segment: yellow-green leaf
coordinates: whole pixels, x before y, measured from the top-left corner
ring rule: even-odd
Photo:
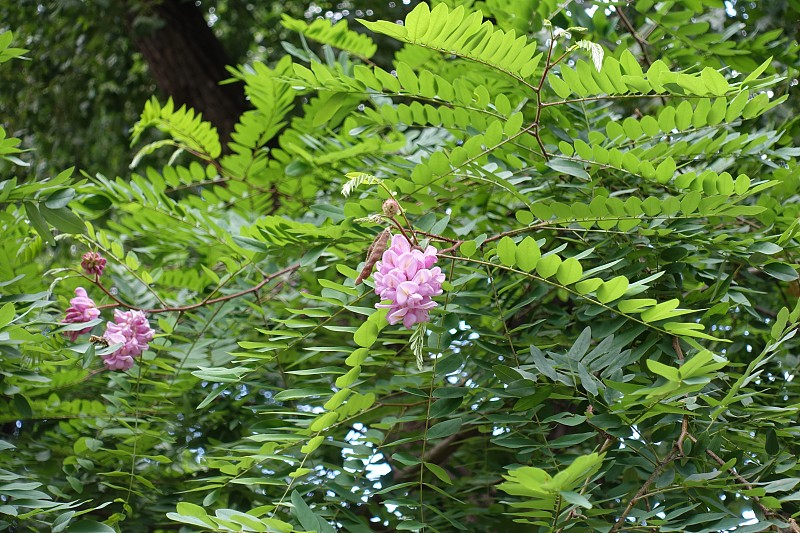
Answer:
[[[596,293],[599,301],[603,303],[606,303],[617,299],[624,295],[628,288],[629,282],[627,278],[623,276],[618,276],[605,282],[598,288]]]
[[[526,236],[516,248],[516,262],[519,268],[528,272],[532,271],[535,268],[541,257],[541,252],[536,240],[529,236]]]
[[[568,258],[562,262],[558,269],[556,276],[559,282],[563,285],[568,285],[577,282],[583,276],[583,269],[579,261],[574,258]]]
[[[517,247],[513,240],[510,237],[506,236],[499,241],[497,248],[497,253],[498,257],[503,264],[510,267],[514,266],[516,259],[516,253]]]

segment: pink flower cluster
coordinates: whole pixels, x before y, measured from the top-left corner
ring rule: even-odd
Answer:
[[[439,267],[432,267],[437,260],[437,250],[432,246],[428,246],[424,251],[414,248],[404,236],[400,234],[393,236],[390,247],[383,253],[382,260],[376,264],[375,283],[375,292],[384,300],[390,300],[390,304],[378,303],[376,307],[390,309],[386,319],[391,325],[402,321],[405,328],[411,328],[415,323],[429,321],[429,310],[437,305],[430,297],[442,294],[441,285],[445,278]]]
[[[134,358],[140,355],[148,347],[148,343],[152,340],[155,332],[150,327],[149,322],[142,311],[137,310],[121,311],[117,309],[114,313],[114,322],[108,322],[103,338],[111,344],[123,343],[122,347],[111,354],[103,356],[105,366],[113,370],[128,370],[133,366]]]
[[[134,358],[140,355],[147,348],[155,333],[143,312],[138,310],[122,311],[118,309],[114,311],[114,322],[108,322],[102,338],[111,345],[122,344],[120,348],[113,353],[102,356],[105,366],[112,370],[128,370],[133,366]],[[84,288],[78,287],[75,291],[77,297],[70,299],[70,306],[67,310],[63,323],[85,323],[100,317],[100,311],[93,300],[89,298]],[[101,276],[107,260],[95,252],[89,252],[83,256],[82,266],[87,274]],[[74,342],[79,335],[91,332],[91,326],[80,330],[64,332],[65,336]]]
[[[101,276],[107,263],[106,259],[102,257],[99,253],[90,251],[83,255],[82,258],[81,265],[83,269],[87,274],[92,275]]]
[[[92,321],[100,316],[100,311],[93,300],[89,298],[85,289],[81,287],[75,289],[76,297],[70,300],[70,306],[66,311],[66,316],[63,323],[82,323]],[[79,335],[87,333],[91,330],[91,327],[79,330],[67,331],[63,333],[67,338],[74,342]]]

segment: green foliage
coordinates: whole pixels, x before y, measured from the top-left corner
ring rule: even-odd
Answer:
[[[401,24],[363,21],[364,27],[405,43],[391,64],[376,64],[373,40],[340,24],[285,19],[284,25],[323,45],[321,55],[287,46],[293,58],[232,68],[254,107],[242,116],[226,151],[211,126],[193,111],[150,99],[132,132],[137,172],[116,177],[70,171],[36,181],[6,180],[0,189],[4,236],[0,261],[1,414],[0,529],[159,531],[179,527],[194,531],[417,531],[580,530],[749,531],[798,527],[798,356],[798,165],[786,81],[796,76],[796,47],[777,53],[787,40],[773,32],[749,43],[732,40],[741,27],[719,2],[637,2],[630,6],[495,1],[417,5]],[[421,247],[433,245],[446,280],[430,321],[408,329],[390,324],[368,278],[359,277],[387,227]],[[105,371],[99,358],[116,349],[84,340],[71,343],[59,333],[88,326],[98,336],[111,309],[144,309],[158,335],[129,372]],[[68,300],[77,286],[86,287],[106,315],[86,325],[60,325]],[[79,256],[92,249],[110,261],[102,279],[79,271]],[[147,145],[149,130],[165,138]],[[156,163],[167,146],[170,164]],[[713,41],[703,35],[717,19]]]
[[[327,44],[348,52],[358,57],[365,59],[371,58],[377,50],[377,46],[369,36],[349,30],[346,21],[331,25],[326,19],[316,19],[311,24],[295,19],[285,14],[282,21],[284,27],[301,33],[307,37],[323,44]]]

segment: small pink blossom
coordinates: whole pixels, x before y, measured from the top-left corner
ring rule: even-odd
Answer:
[[[102,276],[104,270],[107,263],[106,259],[102,257],[99,253],[90,251],[82,256],[81,266],[88,275]]]
[[[103,356],[104,363],[110,370],[128,370],[133,366],[134,358],[140,355],[148,347],[148,343],[152,340],[155,332],[150,326],[148,321],[143,312],[138,310],[123,311],[116,309],[114,315],[114,322],[108,322],[104,338],[111,344],[123,343],[123,346],[111,354]]]
[[[392,244],[384,253],[381,261],[377,263],[374,276],[376,293],[384,300],[390,300],[389,304],[378,303],[376,307],[390,309],[386,319],[391,325],[402,321],[406,328],[411,328],[415,323],[429,321],[429,310],[437,306],[430,297],[442,294],[441,285],[445,278],[439,267],[432,267],[437,260],[437,250],[432,246],[428,246],[424,251],[413,247],[403,235],[395,235],[392,239]]]
[[[81,287],[75,289],[76,297],[70,300],[70,306],[66,311],[66,316],[63,323],[82,323],[91,321],[99,317],[100,311],[93,300],[89,298],[85,289]],[[91,331],[91,326],[84,329],[63,332],[64,336],[74,342],[79,335],[87,333]]]

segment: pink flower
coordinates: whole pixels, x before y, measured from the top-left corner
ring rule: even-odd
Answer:
[[[129,370],[133,365],[133,358],[139,356],[148,347],[148,343],[152,340],[155,332],[150,327],[149,322],[142,311],[137,310],[123,311],[116,309],[114,315],[114,322],[108,322],[104,337],[111,345],[120,343],[124,345],[112,354],[103,356],[105,365],[111,370]]]
[[[89,298],[85,289],[81,287],[75,289],[76,297],[70,300],[70,306],[66,311],[66,316],[63,323],[82,323],[91,321],[99,317],[100,311],[93,300]],[[67,331],[62,333],[74,343],[79,335],[87,333],[91,330],[91,326],[81,330]]]
[[[87,274],[92,275],[101,276],[107,263],[106,259],[102,257],[99,253],[90,251],[82,256],[81,266]]]
[[[423,251],[412,247],[404,235],[395,235],[392,239],[392,244],[384,253],[381,260],[376,264],[375,283],[375,292],[384,300],[390,300],[389,304],[378,303],[376,307],[390,309],[386,319],[391,325],[402,321],[406,328],[411,328],[415,323],[429,321],[429,310],[437,305],[430,297],[442,294],[441,285],[445,277],[440,268],[432,266],[437,260],[437,252],[433,246],[429,246]]]

